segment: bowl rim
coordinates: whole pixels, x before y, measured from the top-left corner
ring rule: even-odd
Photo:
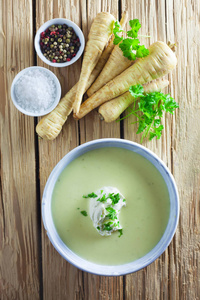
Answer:
[[[62,18],[55,18],[47,21],[42,25],[39,28],[36,33],[34,40],[34,44],[35,50],[37,54],[43,62],[51,66],[56,67],[65,67],[71,65],[77,61],[81,56],[84,50],[85,46],[85,39],[82,31],[78,25],[72,21],[68,19]],[[54,63],[45,58],[46,57],[42,54],[39,43],[40,37],[41,32],[42,32],[47,29],[50,25],[55,24],[55,23],[60,24],[66,24],[72,26],[80,40],[81,44],[81,45],[75,57],[73,58],[68,62],[58,63]]]
[[[53,72],[46,68],[38,66],[33,66],[25,68],[18,73],[15,77],[12,82],[11,89],[11,98],[13,103],[18,110],[24,114],[30,116],[37,117],[46,115],[52,111],[58,104],[60,100],[61,96],[61,86],[59,81],[57,77]],[[39,69],[49,74],[54,81],[56,86],[57,94],[53,103],[49,108],[41,113],[33,113],[24,109],[17,103],[16,98],[14,91],[15,85],[18,79],[31,69]]]
[[[53,246],[62,257],[73,265],[82,270],[96,275],[109,276],[120,276],[139,271],[153,262],[166,250],[172,240],[178,225],[180,207],[179,206],[179,197],[177,187],[173,176],[168,168],[160,158],[153,152],[144,146],[128,140],[115,138],[103,138],[87,142],[73,149],[64,156],[53,169],[48,179],[44,189],[42,200],[42,217],[44,226],[48,236]],[[165,173],[168,183],[164,179],[167,185],[169,193],[170,194],[168,184],[170,184],[172,196],[170,195],[170,213],[167,225],[164,233],[160,240],[152,250],[142,257],[134,261],[124,264],[112,266],[100,265],[86,260],[77,255],[66,246],[59,236],[55,228],[51,212],[51,204],[52,194],[56,181],[63,170],[70,162],[86,152],[99,148],[103,148],[104,147],[119,147],[134,151],[140,154],[142,153],[148,156],[143,156],[151,162],[153,161],[158,164],[155,166],[162,175],[161,171]]]

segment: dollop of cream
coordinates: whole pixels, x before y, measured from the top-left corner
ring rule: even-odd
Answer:
[[[113,187],[102,187],[102,188],[96,191],[95,193],[97,197],[90,198],[90,217],[93,222],[93,225],[101,236],[110,236],[113,232],[117,231],[122,230],[122,227],[119,221],[119,217],[120,211],[123,206],[126,206],[126,201],[123,196],[117,188]],[[112,199],[113,195],[117,201],[115,204],[116,201]],[[109,216],[110,212],[112,214]]]

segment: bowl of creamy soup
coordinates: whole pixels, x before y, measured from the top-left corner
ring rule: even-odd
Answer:
[[[179,213],[179,199],[176,184],[172,175],[164,163],[152,152],[143,146],[127,140],[119,139],[100,139],[89,142],[77,147],[68,153],[55,167],[49,177],[44,190],[42,202],[42,214],[44,226],[51,242],[60,255],[75,266],[85,271],[95,274],[107,276],[118,276],[138,271],[155,261],[167,248],[173,237],[178,223]]]

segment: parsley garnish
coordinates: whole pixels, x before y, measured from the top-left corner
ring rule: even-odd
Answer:
[[[128,115],[121,119],[121,120],[133,114],[133,115],[137,117],[137,121],[132,124],[137,123],[139,124],[138,128],[137,133],[138,134],[143,132],[141,139],[141,144],[144,137],[149,137],[149,140],[151,140],[155,137],[160,140],[164,126],[161,123],[161,119],[163,115],[163,112],[168,112],[173,114],[175,109],[179,107],[179,106],[172,97],[168,94],[164,94],[160,92],[156,92],[148,93],[144,94],[144,90],[141,84],[129,87],[129,91],[134,98],[140,98],[138,102],[138,108],[135,107],[135,101],[133,107]]]
[[[86,195],[81,196],[84,198],[96,198],[98,196],[93,192],[89,194],[85,196]]]
[[[119,229],[118,232],[119,232],[119,236],[117,237],[121,237],[123,234],[123,229]]]
[[[149,54],[149,50],[144,47],[146,46],[142,45],[139,45],[140,42],[138,38],[138,32],[141,27],[141,25],[138,19],[134,19],[129,21],[129,24],[131,28],[131,30],[127,31],[127,34],[128,38],[124,38],[119,36],[118,33],[123,32],[119,22],[117,20],[114,24],[115,26],[113,30],[113,33],[115,37],[113,42],[115,45],[119,44],[119,47],[122,51],[124,56],[128,58],[130,60],[134,60],[137,58],[145,57]]]
[[[81,214],[84,216],[88,216],[88,215],[86,211],[81,211]]]
[[[116,210],[111,207],[107,207],[106,210],[110,213],[106,215],[106,217],[112,220],[113,220],[117,219],[116,212]]]
[[[97,229],[100,230],[100,228],[101,227],[97,226]]]
[[[112,205],[114,205],[118,203],[120,199],[119,193],[115,194],[113,193],[109,193],[108,198],[110,198],[112,202]]]
[[[106,194],[102,194],[104,195],[102,197],[97,199],[97,201],[101,202],[105,202],[108,198],[106,198]]]
[[[102,230],[111,231],[113,228],[110,226],[114,223],[113,222],[109,222],[104,224],[103,223],[103,227]]]

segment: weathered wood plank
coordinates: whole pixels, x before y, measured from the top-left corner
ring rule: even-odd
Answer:
[[[116,278],[110,277],[102,277],[85,273],[83,275],[84,295],[84,299],[90,300],[97,299],[113,299],[117,300],[119,299],[123,299],[123,278],[121,277]],[[81,144],[86,142],[92,140],[100,138],[107,138],[111,137],[120,138],[120,123],[107,124],[101,121],[96,111],[93,111],[80,121],[80,134]],[[82,23],[84,31],[84,35],[87,36],[92,22],[97,13],[101,11],[107,11],[113,14],[118,19],[118,1],[103,0],[101,1],[87,1],[87,5],[82,6]],[[84,0],[82,4],[86,2]]]
[[[36,196],[35,155],[34,130],[34,119],[20,113],[14,106],[11,101],[10,90],[12,81],[17,73],[26,67],[33,65],[33,20],[32,1],[16,0],[2,0],[0,6],[0,41],[1,45],[0,60],[0,77],[1,99],[0,103],[1,147],[1,155],[0,168],[1,172],[0,191],[0,282],[0,299],[39,299],[39,253],[38,232],[39,234]]]
[[[120,138],[120,124],[115,122],[111,124],[107,124],[101,121],[98,115],[97,110],[93,111],[80,121],[80,134],[81,144],[86,142],[92,140],[100,138],[109,138],[111,137]],[[84,35],[87,37],[92,22],[94,18],[98,13],[102,11],[106,11],[112,13],[118,19],[118,0],[113,1],[109,0],[100,0],[98,1],[87,1],[87,6],[83,5],[82,8],[83,15],[82,16],[82,20],[84,32]],[[86,4],[86,1],[81,2]]]
[[[44,299],[81,299],[81,295],[83,294],[82,277],[82,272],[64,260],[56,251],[50,242],[42,225],[42,255],[43,267],[43,295]],[[60,135],[53,141],[49,141],[39,140],[39,166],[41,198],[44,188],[44,187],[50,173],[54,167],[63,156],[78,145],[78,123],[70,116],[65,125]],[[45,0],[41,1],[37,0],[36,3],[36,25],[37,29],[45,22],[50,19],[60,17],[72,20],[78,25],[81,26],[81,18],[80,3],[78,0],[68,1],[61,0],[57,1]],[[60,81],[62,89],[62,95],[64,95],[78,80],[80,72],[81,61],[80,59],[71,66],[64,68],[50,68],[56,75]],[[38,65],[47,67],[38,57]]]
[[[200,243],[200,197],[199,193],[200,171],[200,149],[199,134],[200,122],[199,115],[200,111],[199,100],[200,102],[199,93],[200,63],[198,58],[199,54],[200,45],[198,33],[200,30],[200,24],[199,20],[200,12],[200,5],[199,1],[174,1],[170,1],[167,7],[167,15],[170,16],[170,7],[174,12],[173,16],[174,33],[177,46],[178,66],[173,81],[174,96],[179,102],[180,107],[173,119],[172,144],[173,158],[173,172],[179,189],[181,209],[179,228],[172,245],[170,248],[170,255],[171,265],[169,270],[170,286],[170,295],[171,299],[177,298],[180,299],[199,299],[200,291],[200,261],[199,257]]]
[[[168,288],[169,290],[168,281],[168,274],[169,260],[168,249],[163,255],[152,264],[140,272],[126,276],[126,299],[134,298],[143,299],[169,299]],[[136,3],[136,1],[127,1],[128,11],[131,12],[130,19],[137,18],[141,21],[142,26],[141,33],[143,35],[148,34],[151,38],[141,38],[141,44],[148,46],[152,43],[158,40],[166,41],[166,37],[165,2],[151,1]],[[165,128],[162,138],[159,140],[147,141],[143,140],[143,145],[155,152],[159,157],[165,161],[169,168],[171,167],[171,128],[170,119],[166,117]],[[135,121],[135,117],[129,117],[124,122],[124,137],[126,138],[140,143],[141,136],[136,134],[137,128],[137,124],[130,124]],[[126,5],[124,0],[121,5]]]
[[[200,235],[199,226],[200,221],[199,216],[199,189],[198,184],[200,176],[199,149],[199,135],[197,129],[200,126],[199,121],[199,107],[198,103],[199,97],[197,91],[199,91],[199,60],[197,60],[198,54],[199,41],[197,34],[199,31],[199,3],[195,1],[184,2],[167,0],[168,1],[150,1],[137,3],[137,1],[122,1],[122,7],[127,7],[131,17],[138,18],[142,21],[142,34],[151,34],[150,43],[156,40],[173,41],[177,42],[177,47],[176,51],[178,59],[178,65],[176,70],[169,76],[170,86],[168,90],[173,97],[179,102],[180,107],[177,111],[174,116],[166,116],[164,120],[165,129],[162,138],[157,141],[147,141],[142,144],[155,152],[166,163],[173,173],[178,186],[180,196],[181,212],[179,226],[173,241],[163,255],[152,264],[140,272],[126,276],[126,299],[198,299],[200,286],[198,278],[200,274],[199,261],[199,239]],[[136,125],[129,124],[135,119],[131,118],[124,121],[124,134],[125,138],[139,142],[141,137],[136,135]],[[141,39],[147,46],[149,41]]]

